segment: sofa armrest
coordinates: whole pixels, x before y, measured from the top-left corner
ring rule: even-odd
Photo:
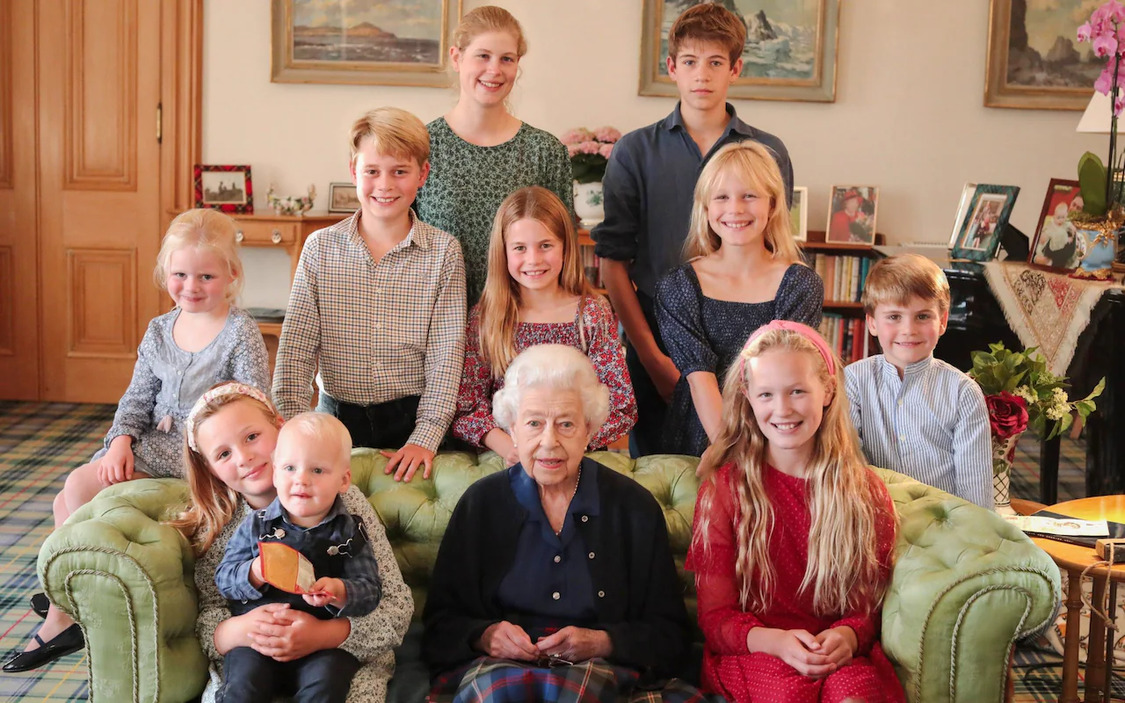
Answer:
[[[52,602],[80,623],[87,645],[89,681],[92,699],[111,701],[186,701],[200,695],[206,682],[208,666],[195,635],[197,603],[193,577],[194,559],[187,544],[176,530],[159,522],[171,518],[187,503],[189,495],[186,483],[173,479],[144,479],[111,486],[81,508],[47,538],[38,557],[38,574]]]
[[[900,514],[900,531],[896,552],[896,563],[884,604],[882,644],[904,685],[909,701],[935,701],[1003,701],[1011,651],[1015,640],[1044,626],[1055,615],[1060,596],[1060,575],[1050,558],[1022,533],[995,514],[956,497],[891,472],[881,472]]]

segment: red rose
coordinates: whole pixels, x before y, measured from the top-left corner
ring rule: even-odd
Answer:
[[[998,439],[1005,440],[1026,430],[1029,419],[1026,400],[1006,391],[1002,391],[998,394],[986,396],[986,402],[989,414],[991,434]]]

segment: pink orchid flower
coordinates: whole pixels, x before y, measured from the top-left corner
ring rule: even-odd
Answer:
[[[1092,47],[1095,55],[1101,58],[1105,58],[1116,54],[1118,46],[1118,42],[1116,38],[1113,34],[1103,34],[1095,37],[1092,42]]]

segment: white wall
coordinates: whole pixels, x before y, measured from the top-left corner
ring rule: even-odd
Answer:
[[[982,107],[990,4],[981,0],[841,0],[836,103],[733,101],[742,119],[783,139],[791,152],[797,184],[810,188],[810,229],[825,229],[829,188],[834,184],[872,184],[880,186],[878,228],[892,243],[947,241],[964,181],[1021,186],[1012,222],[1032,235],[1050,177],[1074,178],[1078,157],[1088,149],[1100,154],[1108,148],[1104,137],[1075,134],[1079,112],[994,109]],[[258,211],[266,211],[265,194],[272,181],[281,195],[303,193],[311,182],[318,190],[317,210],[325,209],[328,182],[348,180],[347,133],[351,122],[366,109],[389,104],[409,109],[426,122],[447,111],[457,99],[453,89],[283,84],[270,82],[270,16],[268,0],[205,0],[203,158],[206,164],[251,164]],[[574,126],[613,125],[625,131],[656,121],[673,109],[675,99],[637,96],[642,0],[492,0],[510,10],[522,23],[531,45],[512,101],[515,114],[557,135]],[[254,250],[246,256],[249,282],[246,304],[285,306],[288,271]],[[465,0],[465,10],[487,3]]]

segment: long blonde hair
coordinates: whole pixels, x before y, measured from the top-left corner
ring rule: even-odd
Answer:
[[[812,592],[815,614],[820,617],[878,607],[887,584],[880,576],[876,526],[884,499],[874,491],[850,418],[840,361],[834,358],[835,373],[830,374],[828,366],[812,341],[797,330],[769,329],[748,343],[724,380],[722,424],[714,445],[716,466],[732,462],[736,468],[730,475],[738,507],[736,573],[739,580],[741,607],[759,612],[769,607],[776,583],[768,548],[776,517],[764,487],[763,475],[768,443],[756,420],[747,393],[749,361],[771,350],[809,354],[816,365],[818,377],[831,396],[816,434],[807,472],[807,495],[811,516],[806,570],[798,593]],[[701,501],[693,542],[708,550],[709,515],[714,491],[708,491]]]
[[[540,186],[529,186],[511,193],[501,204],[494,219],[489,245],[487,278],[479,304],[479,345],[483,360],[490,365],[494,378],[502,378],[506,369],[516,356],[515,331],[519,320],[520,286],[509,274],[507,264],[506,239],[508,228],[519,220],[530,219],[540,223],[560,240],[562,247],[562,266],[559,278],[559,286],[565,294],[587,296],[594,294],[583,270],[574,223],[565,205],[554,193]]]
[[[185,437],[184,454],[188,481],[193,503],[169,524],[180,532],[191,545],[196,557],[202,556],[210,547],[219,534],[233,518],[241,500],[239,493],[229,487],[216,476],[203,453],[189,446],[189,438]],[[201,424],[224,408],[236,402],[249,402],[260,410],[267,421],[276,427],[280,427],[282,423],[280,415],[271,407],[248,395],[231,393],[217,396],[206,402],[200,410],[193,409],[193,425],[192,432],[196,432]],[[221,382],[212,388],[216,388],[226,384]]]
[[[214,209],[198,208],[185,211],[173,219],[165,233],[154,270],[154,281],[159,288],[166,291],[171,255],[182,248],[197,248],[212,251],[226,262],[231,279],[224,296],[226,303],[234,303],[242,290],[244,279],[237,241],[238,225],[230,216]]]
[[[707,207],[713,193],[724,174],[731,172],[747,187],[759,195],[770,199],[769,218],[764,231],[764,243],[772,258],[789,264],[804,263],[793,236],[784,181],[773,154],[766,147],[755,141],[746,140],[724,146],[710,159],[701,172],[695,187],[689,232],[684,247],[685,258],[690,259],[711,254],[720,248],[722,241],[709,224]]]

